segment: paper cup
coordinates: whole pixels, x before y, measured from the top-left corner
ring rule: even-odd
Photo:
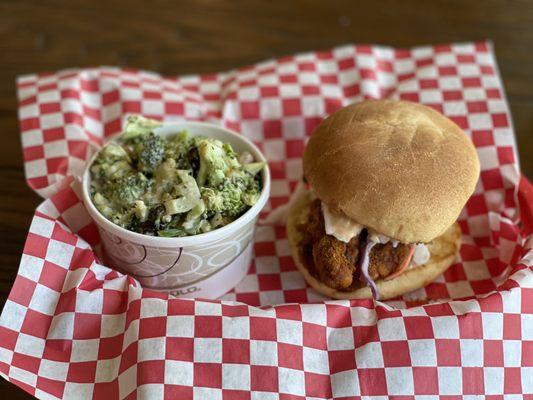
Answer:
[[[262,170],[263,189],[257,203],[238,219],[223,227],[209,232],[187,237],[171,238],[149,236],[129,231],[114,224],[108,220],[96,209],[90,197],[90,167],[96,155],[89,162],[82,179],[82,194],[84,203],[89,213],[98,226],[107,263],[111,266],[137,279],[143,287],[160,291],[165,291],[177,296],[190,297],[217,298],[232,289],[246,274],[251,262],[255,226],[260,212],[268,200],[270,188],[270,174],[268,166]],[[156,134],[167,136],[186,129],[193,136],[204,136],[230,143],[237,153],[247,151],[251,153],[256,161],[266,161],[258,148],[245,138],[232,131],[212,124],[196,122],[167,122],[155,130]]]

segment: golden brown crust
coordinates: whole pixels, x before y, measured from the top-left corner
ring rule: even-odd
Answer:
[[[408,270],[390,281],[376,280],[380,295],[380,299],[390,299],[425,286],[431,282],[448,268],[453,262],[460,247],[461,233],[458,223],[454,223],[444,234],[436,238],[428,245],[431,257],[428,263]],[[337,299],[348,299],[371,298],[372,294],[369,287],[364,286],[348,291],[337,290],[330,287],[320,281],[311,274],[304,260],[302,249],[302,235],[298,228],[306,220],[309,210],[309,205],[313,198],[312,192],[308,192],[297,200],[290,211],[287,227],[287,234],[293,257],[297,267],[309,284],[317,291],[325,296]]]
[[[441,235],[454,223],[467,200],[473,192],[479,175],[479,162],[475,148],[470,140],[456,124],[436,111],[423,105],[402,101],[376,100],[351,105],[336,112],[323,121],[316,129],[306,147],[303,159],[304,175],[320,199],[332,208],[343,212],[352,219],[385,235],[405,243],[428,242]]]
[[[355,270],[355,261],[358,250],[357,249],[358,240],[356,240],[350,245],[351,253],[351,257],[347,257],[347,245],[330,235],[324,235],[312,246],[312,253],[315,270],[321,281],[332,287],[342,288],[349,287],[352,283]]]

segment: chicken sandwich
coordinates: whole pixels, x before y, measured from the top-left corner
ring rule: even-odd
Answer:
[[[376,100],[353,104],[339,110],[324,120],[315,130],[306,147],[303,158],[304,179],[312,189],[297,199],[290,209],[287,227],[289,240],[297,267],[311,286],[326,296],[341,299],[370,297],[388,299],[425,286],[432,281],[452,264],[460,245],[461,231],[456,221],[464,205],[475,189],[480,167],[476,151],[471,141],[456,124],[435,110],[419,104],[403,101]]]

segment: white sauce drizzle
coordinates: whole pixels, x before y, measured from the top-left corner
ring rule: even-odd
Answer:
[[[363,225],[357,223],[343,215],[332,211],[328,207],[325,203],[322,203],[322,211],[324,219],[325,230],[327,234],[333,236],[343,242],[347,243],[354,237],[358,235],[364,229]]]
[[[416,244],[415,249],[413,254],[413,258],[412,260],[414,264],[418,265],[422,265],[428,262],[430,258],[430,253],[428,247],[424,244]]]

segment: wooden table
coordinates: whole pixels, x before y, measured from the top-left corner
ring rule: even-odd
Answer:
[[[366,2],[342,1],[249,1],[245,2],[199,1],[176,1],[170,6],[162,2],[123,1],[89,2],[73,0],[69,1],[19,1],[0,4],[1,59],[0,78],[0,130],[4,139],[0,149],[0,308],[4,303],[14,279],[30,221],[40,198],[26,186],[22,166],[15,91],[15,77],[20,74],[78,66],[113,65],[136,67],[171,74],[214,72],[244,65],[265,59],[307,50],[324,49],[347,42],[372,43],[401,46],[491,39],[494,43],[497,57],[513,114],[523,171],[528,177],[533,178],[533,1],[370,1]],[[0,378],[0,398],[20,399],[32,397]]]

